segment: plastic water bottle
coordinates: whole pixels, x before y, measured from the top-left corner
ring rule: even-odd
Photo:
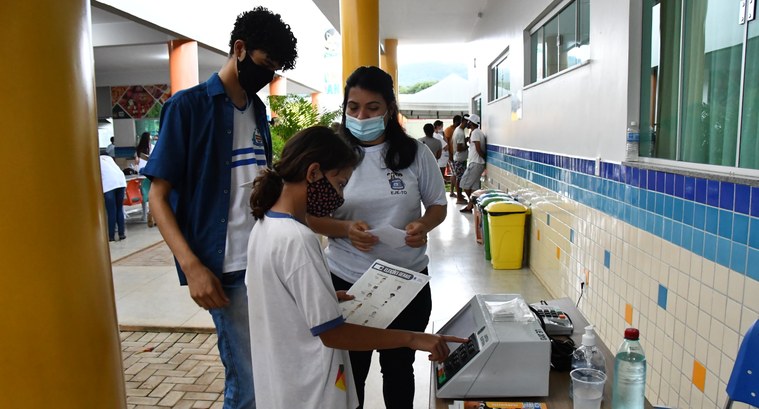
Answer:
[[[645,398],[646,360],[644,352],[639,342],[639,333],[638,329],[632,328],[625,329],[624,340],[615,357],[614,378],[612,389],[612,407],[615,409],[643,409]]]
[[[638,159],[639,155],[639,148],[640,134],[637,122],[632,121],[627,129],[626,138],[626,161],[634,161]]]
[[[573,351],[571,362],[571,369],[573,370],[579,368],[590,368],[599,370],[606,373],[606,362],[603,354],[596,345],[596,336],[594,326],[590,325],[585,327],[585,333],[582,337],[582,345]],[[573,388],[570,382],[569,394],[570,398],[573,398]]]

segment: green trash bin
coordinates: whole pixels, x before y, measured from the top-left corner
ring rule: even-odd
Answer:
[[[506,202],[500,201],[488,205],[485,209],[488,218],[491,259],[491,263],[494,269],[520,269],[523,263],[523,259],[525,222],[528,208],[520,203],[515,201]]]
[[[476,229],[475,237],[478,243],[483,244],[485,252],[485,259],[490,260],[491,256],[488,233],[488,222],[485,209],[489,204],[501,201],[507,201],[512,200],[511,197],[503,193],[498,194],[491,194],[480,198],[476,205],[476,209],[477,217],[475,217]]]

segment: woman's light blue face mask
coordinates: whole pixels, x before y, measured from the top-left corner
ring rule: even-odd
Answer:
[[[346,127],[351,133],[354,136],[362,142],[370,142],[375,140],[384,133],[385,127],[384,119],[387,112],[380,116],[364,119],[358,119],[346,114]]]

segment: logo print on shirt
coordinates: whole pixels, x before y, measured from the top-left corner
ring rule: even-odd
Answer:
[[[262,137],[261,134],[257,128],[256,129],[254,135],[254,143],[257,145],[262,145],[263,143]]]
[[[340,364],[339,367],[336,380],[335,382],[335,386],[339,389],[343,391],[347,391],[346,382],[346,375],[344,369],[345,369],[343,364]]]
[[[402,179],[402,173],[393,171],[389,171],[387,175],[391,189],[395,191],[400,191],[405,189],[405,185]]]

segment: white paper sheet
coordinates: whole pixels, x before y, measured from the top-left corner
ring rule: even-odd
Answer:
[[[353,295],[355,299],[341,303],[343,315],[348,323],[381,328],[386,328],[414,298],[429,281],[429,276],[412,271],[377,259],[372,265],[352,287],[348,290],[348,294]]]
[[[377,236],[382,243],[387,245],[393,248],[399,248],[404,246],[407,244],[405,242],[406,234],[405,230],[398,229],[391,226],[387,225],[366,231],[376,236]]]

